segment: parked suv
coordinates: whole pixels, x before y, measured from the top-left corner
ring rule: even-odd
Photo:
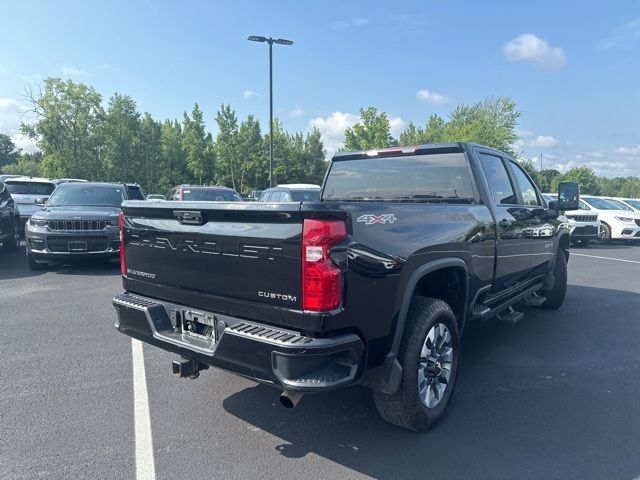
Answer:
[[[24,231],[25,224],[32,215],[41,209],[43,203],[36,203],[37,198],[44,202],[52,194],[56,187],[56,185],[48,179],[44,178],[26,177],[15,177],[4,180],[4,183],[14,200],[18,208],[20,215],[20,223],[21,231]]]
[[[598,219],[598,214],[592,211],[582,210],[575,210],[565,215],[562,212],[562,216],[566,219],[567,224],[571,233],[571,243],[577,246],[586,245],[599,239],[600,223]],[[545,193],[543,195],[547,201],[557,201],[557,194]]]
[[[580,208],[598,214],[601,225],[600,230],[600,240],[605,242],[614,239],[636,239],[640,238],[640,214],[629,211],[624,207],[603,198],[585,195],[581,197]]]
[[[313,184],[281,184],[274,188],[270,188],[263,191],[259,201],[262,202],[273,202],[271,203],[288,202],[315,201],[320,200],[321,187]]]
[[[219,186],[180,185],[179,185],[174,188],[170,196],[170,199],[176,201],[211,201],[234,202],[239,202],[243,200],[236,191],[230,188]]]
[[[37,212],[29,219],[26,229],[26,242],[29,267],[33,269],[44,268],[49,262],[62,261],[84,257],[113,259],[119,256],[120,242],[118,224],[122,201],[130,198],[125,184],[77,182],[60,184],[48,200],[41,211]]]
[[[5,185],[0,181],[0,242],[5,250],[14,250],[18,247],[20,240],[20,218],[18,210],[12,197]]]
[[[171,370],[180,377],[195,378],[211,365],[281,389],[281,405],[292,409],[304,396],[359,383],[372,389],[377,410],[389,422],[416,431],[428,430],[442,417],[451,398],[462,358],[460,337],[467,322],[495,318],[512,325],[524,316],[513,308],[521,302],[548,309],[558,309],[565,299],[570,232],[558,219],[558,211],[578,208],[578,186],[574,183],[559,183],[559,200],[548,204],[519,162],[502,152],[469,143],[452,143],[362,152],[343,152],[333,156],[319,202],[234,204],[215,202],[190,203],[179,210],[170,202],[127,202],[123,205],[121,269],[125,291],[114,296],[118,331],[178,355]]]

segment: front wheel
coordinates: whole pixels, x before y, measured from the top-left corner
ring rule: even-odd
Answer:
[[[28,256],[28,265],[31,271],[32,270],[42,270],[46,268],[48,264],[49,263],[40,263],[36,261],[30,256]]]
[[[13,230],[13,235],[8,239],[3,242],[3,246],[5,250],[9,250],[11,251],[17,249],[20,243],[20,229],[18,223],[14,223]]]
[[[611,229],[609,225],[603,222],[601,222],[601,224],[599,234],[599,241],[602,242],[607,242],[612,239],[611,238]]]
[[[554,267],[554,285],[552,289],[543,293],[547,300],[542,304],[542,308],[551,309],[558,309],[563,303],[565,298],[567,285],[567,262],[562,248],[557,251]]]
[[[419,432],[429,430],[441,419],[452,397],[457,373],[460,345],[458,328],[455,316],[447,303],[441,300],[416,296],[412,301],[409,311],[398,358],[403,370],[401,384],[397,393],[391,395],[374,390],[374,400],[378,411],[385,420],[400,427]]]

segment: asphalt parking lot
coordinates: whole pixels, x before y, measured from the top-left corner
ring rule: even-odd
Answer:
[[[413,434],[387,424],[378,417],[370,393],[361,386],[304,399],[292,412],[279,406],[277,391],[217,370],[206,370],[198,380],[179,380],[170,374],[171,355],[144,345],[144,371],[140,378],[140,361],[135,382],[131,340],[113,329],[115,314],[110,299],[121,287],[118,264],[85,264],[39,272],[29,271],[24,253],[0,252],[0,479],[48,478],[131,479],[154,473],[157,479],[277,478],[378,478],[382,479],[527,478],[634,479],[640,477],[640,246],[616,244],[574,250],[569,266],[569,287],[564,307],[557,311],[532,310],[514,327],[491,321],[469,327],[463,339],[463,354],[457,389],[445,420],[428,434]],[[148,407],[150,436],[135,430],[134,411],[141,416]],[[152,453],[136,471],[136,448],[143,459],[145,451]]]

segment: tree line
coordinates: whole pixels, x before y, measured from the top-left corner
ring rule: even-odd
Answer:
[[[263,133],[259,122],[252,114],[240,122],[231,106],[222,104],[215,118],[218,128],[217,137],[206,131],[203,112],[197,103],[180,119],[155,120],[149,113],[141,114],[131,96],[118,93],[109,98],[105,108],[102,97],[92,86],[49,77],[37,91],[27,90],[27,99],[36,122],[22,125],[22,132],[36,140],[40,152],[32,154],[11,151],[10,138],[4,135],[0,143],[7,155],[0,154],[0,167],[4,172],[62,178],[80,178],[97,181],[139,182],[147,192],[168,192],[173,186],[184,183],[229,186],[242,193],[268,187],[269,136]],[[325,154],[319,131],[287,133],[276,118],[274,125],[274,178],[279,183],[297,182],[321,183],[325,170]]]
[[[48,77],[37,90],[28,89],[26,95],[36,122],[22,125],[22,132],[36,140],[39,150],[35,153],[19,152],[7,135],[0,134],[0,168],[5,173],[64,178],[84,178],[90,180],[138,182],[149,192],[167,193],[173,186],[183,183],[230,186],[243,194],[268,187],[269,135],[262,132],[260,122],[251,114],[240,122],[230,105],[221,105],[215,117],[218,131],[215,137],[206,131],[203,113],[197,103],[180,119],[155,120],[149,113],[140,113],[134,100],[128,95],[116,93],[104,105],[102,96],[90,85]],[[422,127],[411,122],[397,138],[392,137],[389,116],[373,107],[360,110],[359,122],[346,129],[344,149],[363,150],[393,146],[445,142],[468,141],[486,145],[508,153],[517,158],[543,191],[555,192],[560,181],[578,181],[583,193],[640,198],[640,177],[609,178],[597,176],[589,167],[575,167],[564,173],[554,170],[536,170],[532,162],[521,158],[515,150],[518,122],[522,114],[513,100],[501,96],[469,105],[458,105],[446,118],[433,114]],[[309,132],[287,133],[278,119],[274,120],[274,175],[276,183],[321,183],[327,167],[321,133],[315,128]]]

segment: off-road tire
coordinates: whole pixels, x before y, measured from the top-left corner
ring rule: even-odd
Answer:
[[[373,394],[375,403],[378,411],[384,420],[395,425],[417,432],[422,432],[431,429],[442,417],[452,397],[457,373],[460,349],[459,331],[456,319],[449,305],[442,300],[423,297],[415,297],[410,305],[399,351],[398,360],[403,370],[400,388],[396,393],[391,395],[375,390]],[[422,348],[425,343],[427,335],[433,326],[439,323],[445,325],[450,333],[453,352],[450,377],[440,403],[429,409],[420,398],[418,388],[418,366]]]
[[[563,250],[559,250],[555,261],[553,274],[555,279],[553,289],[546,292],[542,292],[546,299],[546,301],[540,306],[547,309],[558,309],[563,303],[565,298],[567,285],[567,262]]]

